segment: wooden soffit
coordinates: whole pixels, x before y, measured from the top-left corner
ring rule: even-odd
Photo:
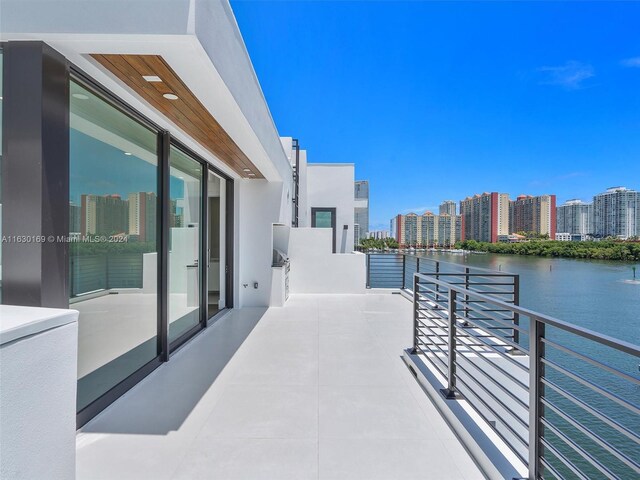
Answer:
[[[153,55],[91,54],[91,57],[116,76],[143,98],[153,107],[163,114],[241,176],[247,178],[264,178],[262,174],[203,105],[165,61],[161,56]],[[148,81],[145,77],[158,77],[159,81]],[[165,97],[165,95],[178,97],[173,99]]]

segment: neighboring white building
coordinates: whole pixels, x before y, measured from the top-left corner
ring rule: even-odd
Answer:
[[[376,230],[374,231],[370,231],[369,234],[368,238],[379,239],[385,239],[390,237],[390,232],[386,230]]]
[[[621,187],[611,187],[604,192],[593,197],[593,232],[596,237],[615,237],[623,239],[640,235],[640,192],[620,186]]]
[[[560,241],[567,242],[571,241],[571,237],[572,237],[571,233],[564,232],[562,233],[556,233],[556,237],[555,240]]]
[[[565,233],[586,235],[592,233],[593,229],[592,223],[593,219],[593,204],[586,203],[578,199],[572,199],[557,207],[557,231]]]

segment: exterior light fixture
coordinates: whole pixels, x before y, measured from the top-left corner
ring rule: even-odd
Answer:
[[[251,177],[256,176],[254,175],[256,174],[252,173],[247,174]]]
[[[252,171],[248,168],[244,168],[243,171],[246,172],[250,172]]]
[[[159,77],[155,75],[143,75],[143,79],[148,82],[162,82],[162,79]]]
[[[124,152],[124,155],[130,156],[133,154],[130,152]]]
[[[172,93],[166,93],[162,95],[165,99],[172,100],[177,100],[179,97],[176,95]]]

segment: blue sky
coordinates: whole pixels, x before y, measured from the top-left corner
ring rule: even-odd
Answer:
[[[355,162],[357,179],[370,180],[371,227],[388,229],[389,219],[395,214],[436,208],[443,199],[456,200],[481,191],[501,191],[512,195],[556,193],[559,203],[574,197],[586,200],[610,186],[623,185],[640,190],[640,3],[632,2],[328,2],[232,1],[232,6],[280,135],[298,137],[311,162]]]

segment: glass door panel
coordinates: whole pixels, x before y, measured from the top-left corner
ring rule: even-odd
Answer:
[[[69,205],[70,247],[70,307],[79,311],[77,408],[82,410],[152,360],[157,357],[158,293],[157,256],[158,168],[157,134],[79,83],[70,82],[70,199]]]
[[[202,318],[200,297],[201,287],[201,226],[203,167],[200,163],[172,145],[170,151],[170,164],[169,253],[168,272],[169,270],[168,298],[169,342],[173,342],[189,331],[200,324]]]

